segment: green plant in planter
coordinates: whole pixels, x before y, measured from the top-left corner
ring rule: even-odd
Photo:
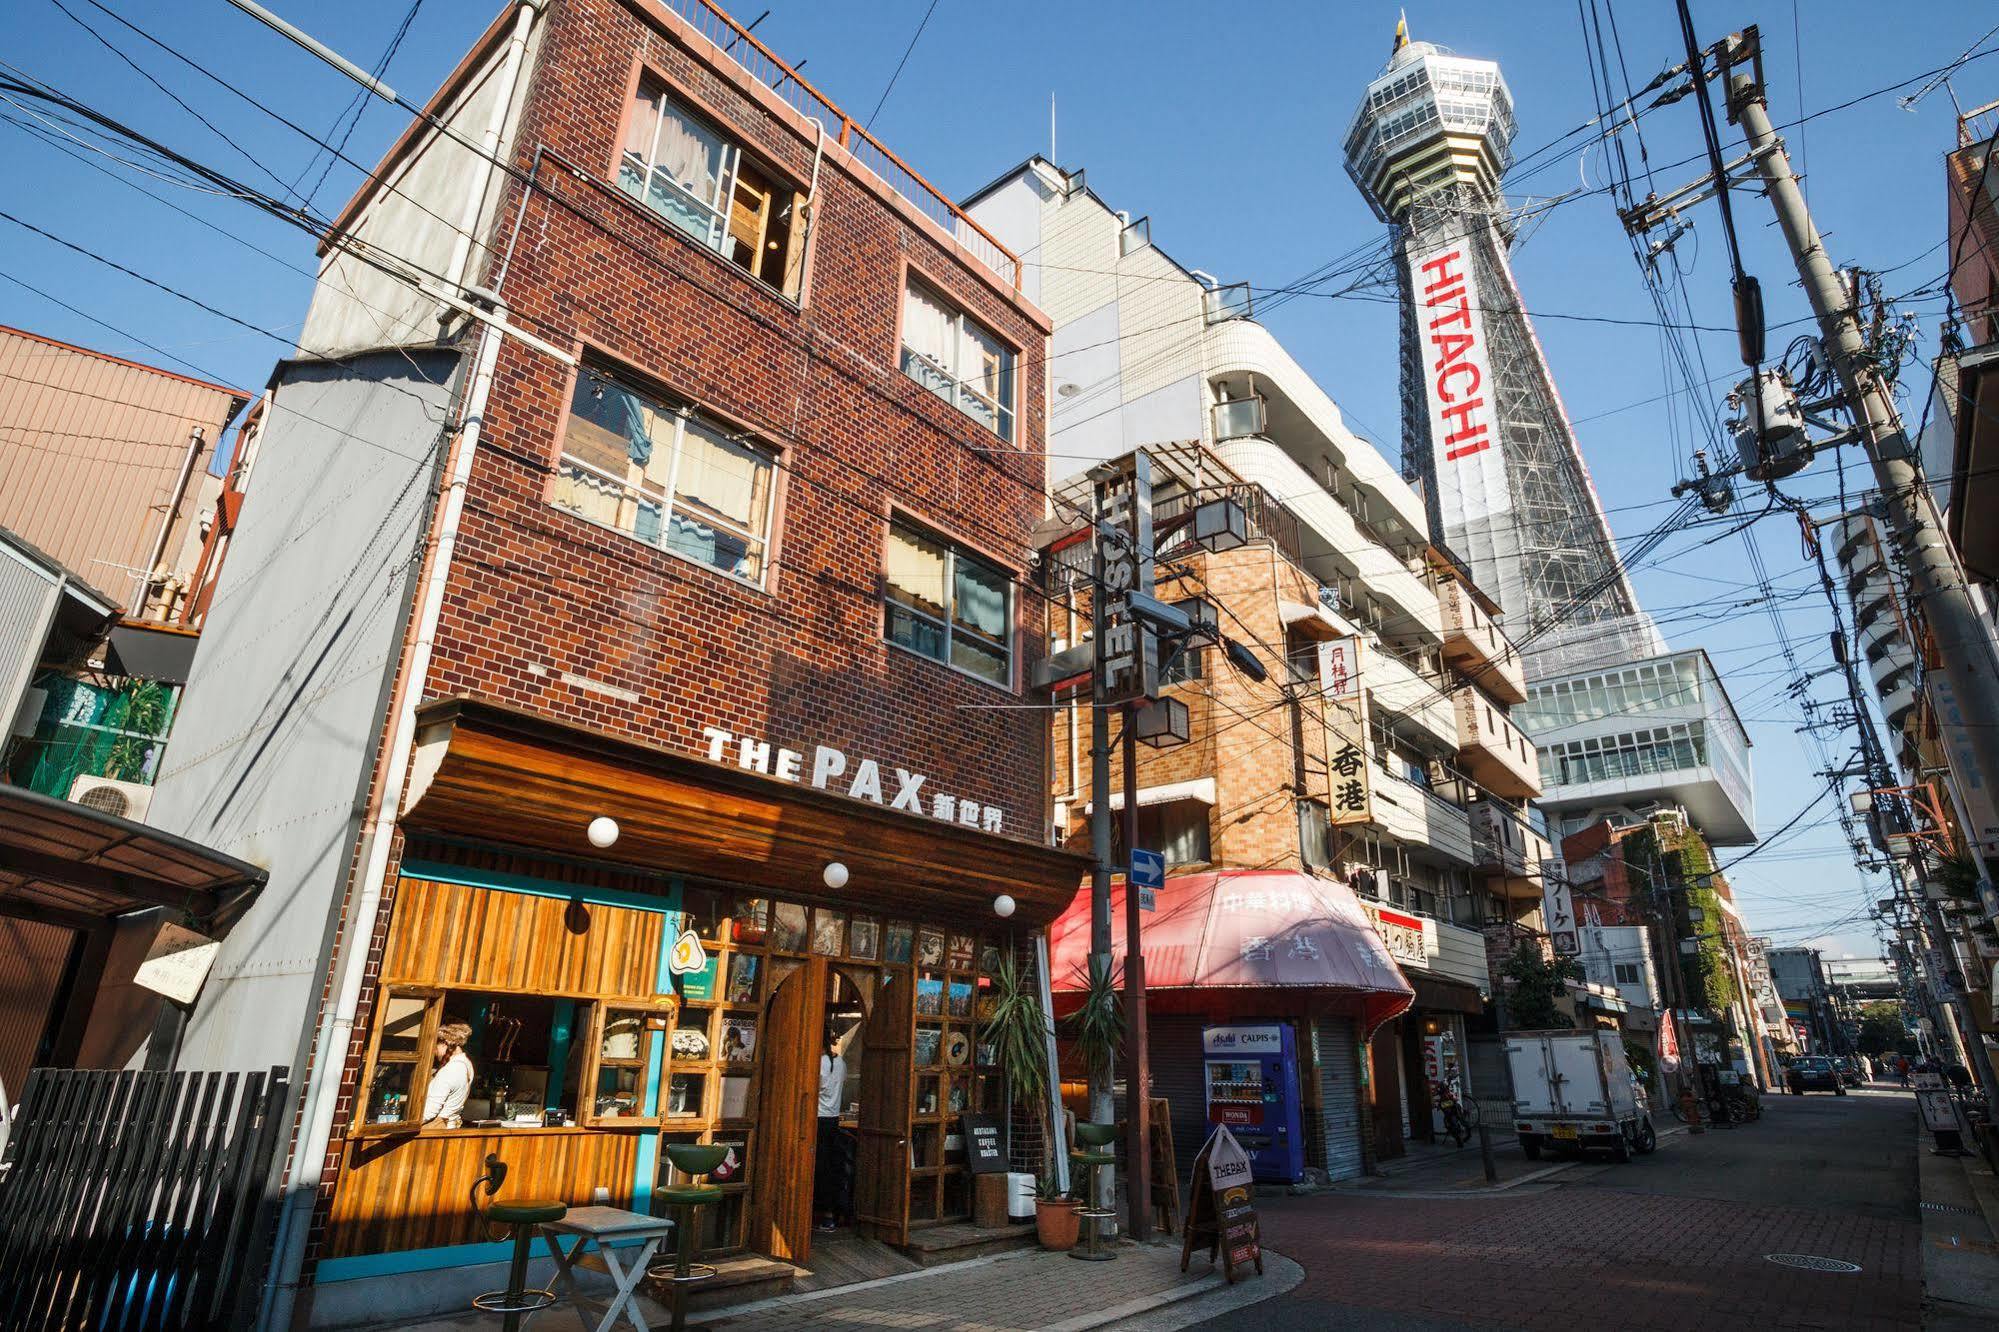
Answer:
[[[994,975],[988,1015],[981,1025],[981,1033],[992,1048],[994,1062],[1000,1070],[1011,1100],[1027,1102],[1039,1129],[1041,1158],[1036,1171],[1038,1196],[1059,1197],[1049,1155],[1047,1038],[1050,1026],[1028,972],[1010,950],[1002,953],[999,969]]]
[[[1105,959],[1094,957],[1090,961],[1088,979],[1081,1004],[1068,1021],[1078,1054],[1093,1077],[1101,1074],[1107,1083],[1121,1049],[1125,1032],[1125,1024],[1116,972]]]

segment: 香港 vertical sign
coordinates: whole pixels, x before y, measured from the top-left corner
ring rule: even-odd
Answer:
[[[1361,683],[1361,637],[1353,635],[1319,643],[1319,675],[1326,731],[1326,752],[1329,782],[1328,815],[1332,826],[1369,822],[1372,816],[1365,701]]]
[[[1511,509],[1497,409],[1497,396],[1490,370],[1487,333],[1468,240],[1461,238],[1426,252],[1408,251],[1417,325],[1418,352],[1422,360],[1440,516],[1447,529]]]

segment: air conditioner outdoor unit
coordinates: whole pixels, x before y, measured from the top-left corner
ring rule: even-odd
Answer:
[[[150,785],[87,775],[76,777],[68,794],[71,801],[100,811],[135,821],[143,821],[153,792]]]

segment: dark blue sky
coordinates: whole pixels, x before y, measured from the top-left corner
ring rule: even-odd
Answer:
[[[963,195],[1049,142],[1049,94],[1057,96],[1058,154],[1114,206],[1152,217],[1152,239],[1183,264],[1277,288],[1384,234],[1340,168],[1338,145],[1361,89],[1386,60],[1398,6],[1390,3],[939,3],[874,123],[878,135],[949,193]],[[192,68],[81,0],[19,0],[0,11],[0,59],[261,188],[312,187],[327,163],[312,143],[200,72],[205,70],[322,138],[346,133],[354,86],[218,0],[102,2],[193,61]],[[1643,281],[1607,195],[1558,205],[1517,249],[1516,271],[1615,529],[1628,540],[1663,517],[1700,419],[1717,415],[1725,379],[1701,402],[1681,397]],[[1,209],[278,335],[297,333],[315,260],[308,237],[235,201],[171,185],[72,143],[69,153],[0,122]],[[1813,797],[1820,758],[1796,732],[1772,611],[1810,668],[1827,664],[1827,618],[1790,519],[1771,517],[1742,539],[1708,525],[1673,534],[1634,574],[1640,595],[1676,645],[1709,648],[1755,740],[1758,828],[1774,832]],[[1788,134],[1836,260],[1888,271],[1890,293],[1926,292],[1943,273],[1943,153],[1956,143],[1951,92],[1939,89],[1911,113],[1895,103],[1912,86],[1816,117]],[[284,346],[0,220],[0,322],[258,388]],[[1838,0],[1700,1],[1694,10],[1704,38],[1760,21],[1776,119],[1789,122],[1945,64],[1982,37],[1999,12],[1973,0],[1893,6]],[[1556,139],[1594,115],[1585,36],[1572,2],[1410,4],[1413,35],[1501,63],[1517,103],[1522,153]],[[749,0],[737,18],[772,10],[757,34],[860,120],[875,107],[931,0]],[[1379,289],[1288,301],[1268,321],[1365,434],[1400,452],[1394,306]],[[1794,942],[1870,903],[1825,802],[1733,876],[1753,928]],[[414,101],[428,96],[499,7],[487,0],[426,0],[385,76]],[[407,0],[312,5],[280,0],[272,6],[364,66],[377,63],[408,10]],[[1639,86],[1683,54],[1671,3],[1622,0],[1603,39]],[[1773,327],[1808,314],[1762,199],[1744,191],[1735,200],[1747,267],[1762,278]],[[1707,204],[1680,249],[1695,323],[1725,328],[1732,318],[1718,216]],[[1661,192],[1693,177],[1700,140],[1692,102],[1645,116],[1643,144],[1625,143],[1634,173],[1650,160]],[[1545,198],[1607,181],[1604,156],[1580,137],[1508,187]],[[402,114],[370,99],[347,152],[370,165],[402,126]],[[1999,61],[1978,58],[1956,73],[1954,89],[1967,108],[1999,96]],[[1732,332],[1691,334],[1713,377],[1737,367]],[[360,177],[336,164],[314,196],[322,214],[337,209]],[[1747,541],[1752,539],[1780,594],[1773,606],[1738,606],[1755,595]],[[1786,485],[1813,500],[1837,493],[1829,459]],[[1874,953],[1868,926],[1847,920],[1834,931],[1838,949]],[[1922,317],[1925,358],[1943,305],[1931,292],[1903,306]],[[206,126],[100,44],[87,24],[213,125]],[[1919,415],[1927,370],[1906,371]],[[1859,457],[1846,460],[1854,487],[1869,484]],[[1566,313],[1636,321],[1618,325],[1557,317]],[[1773,328],[1773,349],[1801,330]]]

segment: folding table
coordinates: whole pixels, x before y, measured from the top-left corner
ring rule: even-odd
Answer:
[[[667,1219],[605,1206],[589,1206],[570,1209],[561,1220],[543,1223],[540,1228],[556,1264],[555,1282],[568,1295],[586,1329],[592,1326],[579,1296],[572,1269],[593,1242],[616,1286],[615,1294],[594,1332],[611,1332],[621,1315],[639,1332],[649,1332],[649,1325],[641,1313],[636,1297],[637,1286],[658,1248],[672,1229],[673,1223]],[[621,1241],[640,1241],[636,1256],[628,1268],[621,1266],[614,1243]],[[560,1237],[573,1236],[575,1241],[565,1250]]]

